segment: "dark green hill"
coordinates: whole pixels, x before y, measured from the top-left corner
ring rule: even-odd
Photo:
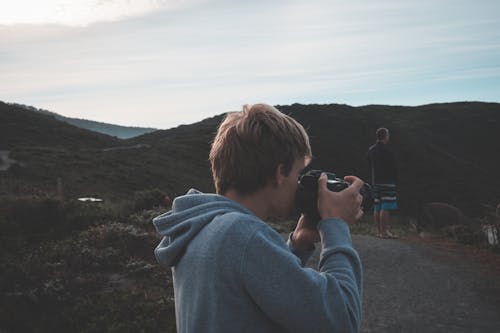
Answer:
[[[496,175],[500,167],[500,156],[496,153],[500,144],[500,103],[461,102],[459,103],[431,104],[416,107],[373,105],[358,107],[334,104],[326,105],[303,105],[277,106],[280,110],[292,116],[305,126],[310,134],[314,157],[311,167],[333,171],[340,176],[355,174],[369,181],[369,172],[365,152],[375,140],[375,132],[378,127],[385,126],[391,130],[392,144],[397,155],[400,172],[400,203],[403,211],[416,213],[425,202],[438,201],[447,202],[458,206],[471,214],[478,214],[482,204],[497,204],[500,200],[500,181]],[[210,143],[222,116],[218,116],[198,123],[165,131],[158,131],[132,139],[134,143],[148,143],[165,149],[170,146],[181,145],[192,159],[205,162],[208,154]]]
[[[311,167],[332,171],[341,176],[354,173],[369,181],[369,172],[365,152],[375,140],[375,132],[378,127],[385,126],[391,130],[392,144],[398,159],[400,174],[400,203],[403,211],[416,213],[425,202],[438,201],[447,202],[458,206],[470,214],[479,214],[482,204],[495,204],[500,202],[500,180],[496,173],[500,168],[500,156],[497,152],[500,144],[500,103],[460,102],[456,103],[433,104],[414,107],[375,105],[356,107],[335,104],[327,105],[303,105],[277,106],[280,110],[292,116],[304,125],[310,134],[314,157]],[[198,123],[164,131],[158,131],[135,138],[131,142],[155,145],[164,149],[173,145],[179,145],[195,161],[206,162],[211,141],[222,116],[217,116]],[[196,186],[196,174],[193,179]]]
[[[0,150],[9,150],[16,147],[27,146],[41,146],[55,148],[65,148],[69,149],[82,148],[91,148],[104,147],[112,145],[117,145],[119,141],[115,138],[103,134],[97,133],[74,126],[61,121],[56,120],[54,116],[31,111],[25,108],[0,102]]]
[[[86,196],[98,196],[108,199],[129,199],[138,191],[154,188],[159,188],[173,195],[185,192],[189,186],[195,186],[204,191],[211,191],[212,187],[207,158],[210,133],[214,133],[215,123],[207,127],[204,121],[192,126],[183,126],[170,130],[144,136],[141,141],[133,140],[123,140],[75,127],[48,115],[7,104],[0,103],[0,150],[9,151],[8,159],[18,161],[16,165],[8,171],[0,171],[0,195],[29,195],[46,193],[55,195],[57,179],[62,180],[64,193],[67,198]],[[197,135],[191,134],[194,129]]]
[[[402,209],[411,211],[418,210],[422,203],[432,201],[441,201],[455,204],[472,214],[476,213],[482,203],[500,203],[500,180],[497,174],[500,169],[500,156],[498,152],[500,141],[500,103],[463,102],[459,103],[435,104],[413,107],[373,105],[360,107],[352,107],[344,105],[296,105],[279,107],[284,112],[290,114],[308,128],[315,156],[314,167],[331,170],[340,175],[357,174],[368,180],[369,172],[366,160],[366,150],[375,140],[375,130],[382,126],[389,128],[391,132],[392,145],[397,155],[400,173],[400,193]]]
[[[482,204],[497,204],[500,200],[500,182],[496,172],[500,169],[500,156],[497,152],[500,141],[500,103],[463,103],[436,104],[413,107],[373,105],[360,107],[341,105],[301,105],[279,106],[280,110],[293,116],[308,129],[315,157],[311,167],[332,171],[339,175],[356,174],[367,180],[369,175],[365,154],[369,145],[373,144],[375,130],[382,125],[391,129],[392,145],[397,155],[400,172],[399,196],[402,211],[415,213],[424,202],[441,201],[456,205],[470,214],[478,214]],[[172,195],[183,193],[191,187],[196,187],[203,191],[212,191],[208,154],[211,142],[223,115],[168,130],[157,131],[127,140],[119,140],[99,135],[87,136],[88,132],[59,122],[47,116],[43,121],[13,121],[10,117],[20,117],[18,112],[2,112],[2,126],[7,132],[2,131],[2,142],[12,151],[10,158],[22,162],[24,166],[16,172],[0,172],[0,181],[8,188],[20,194],[32,191],[55,191],[55,179],[62,178],[66,196],[96,195],[108,198],[130,198],[134,192],[157,187]],[[16,123],[16,130],[3,124]],[[39,133],[25,137],[19,133]]]
[[[152,128],[136,127],[124,126],[106,123],[83,119],[66,117],[50,111],[20,104],[14,103],[13,105],[31,111],[36,111],[53,117],[58,120],[68,123],[77,127],[112,136],[123,139],[135,137],[143,134],[152,132],[158,129]]]
[[[0,273],[0,332],[61,332],[78,330],[83,332],[106,331],[175,331],[174,296],[170,271],[158,266],[152,251],[160,239],[150,220],[165,211],[166,207],[158,207],[164,200],[162,191],[172,196],[183,193],[192,186],[206,192],[212,190],[208,159],[210,144],[223,115],[207,119],[194,124],[151,133],[125,141],[80,129],[39,113],[0,103]],[[310,134],[314,156],[312,167],[335,172],[339,175],[356,174],[367,180],[366,150],[374,141],[374,131],[381,126],[389,127],[398,159],[400,172],[399,196],[402,212],[417,214],[419,206],[428,201],[442,201],[451,203],[478,217],[485,218],[479,211],[482,203],[500,203],[500,188],[497,173],[500,168],[500,104],[482,103],[453,103],[412,107],[378,106],[351,107],[346,105],[302,105],[280,106],[280,110],[293,116],[305,126]],[[57,179],[62,183],[66,200],[82,196],[99,196],[107,202],[96,204],[50,198],[55,195]],[[464,241],[471,243],[475,236],[474,230],[464,229]],[[368,224],[360,222],[359,227],[363,228]]]

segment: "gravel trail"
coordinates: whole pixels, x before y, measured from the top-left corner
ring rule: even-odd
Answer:
[[[488,260],[473,254],[473,250],[464,246],[441,246],[423,243],[415,239],[395,240],[380,239],[372,236],[353,235],[353,242],[362,260],[364,273],[363,318],[362,332],[500,332],[500,256],[490,254]],[[317,252],[308,264],[312,267],[317,264]]]

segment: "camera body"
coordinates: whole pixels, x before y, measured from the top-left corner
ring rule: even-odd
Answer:
[[[298,183],[298,187],[296,195],[296,207],[297,211],[303,214],[309,223],[315,225],[319,222],[321,218],[318,211],[318,179],[324,171],[318,170],[311,170],[299,177]],[[327,187],[330,191],[339,192],[349,187],[350,183],[340,178],[337,178],[335,174],[330,172],[325,172],[327,176]],[[369,185],[365,183],[360,192],[364,198],[364,200],[370,197],[371,189]]]

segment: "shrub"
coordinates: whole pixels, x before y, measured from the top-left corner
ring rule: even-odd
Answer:
[[[160,206],[164,206],[167,195],[162,191],[158,189],[153,189],[149,190],[135,192],[134,196],[133,207],[135,212],[142,210],[149,209]]]
[[[74,201],[69,201],[64,206],[65,218],[70,229],[83,229],[87,227],[99,224],[105,221],[121,219],[121,212],[115,210],[113,206],[105,203],[94,203]]]
[[[143,210],[133,214],[129,216],[128,220],[132,224],[153,232],[155,231],[154,227],[152,223],[152,219],[168,211],[167,209],[162,207],[157,207],[149,210]]]
[[[122,216],[117,216],[117,212],[108,205],[75,201],[62,202],[53,198],[43,197],[8,197],[0,201],[0,234],[19,235],[48,234],[61,235],[74,230],[81,230],[92,225],[96,225],[108,220],[116,220]]]
[[[20,198],[9,198],[1,203],[4,207],[3,211],[5,216],[3,220],[2,231],[13,232],[18,231],[26,233],[42,232],[46,230],[51,229],[62,224],[64,220],[64,212],[61,202],[50,198],[22,197]]]
[[[152,217],[160,214],[165,208],[140,211],[129,217],[134,201],[91,203],[75,201],[63,202],[49,198],[32,196],[23,198],[0,198],[0,298],[0,324],[0,332],[70,332],[74,331],[85,332],[140,332],[175,331],[175,317],[170,272],[156,264],[153,251],[159,240],[151,222]],[[26,320],[26,313],[30,313],[30,320]],[[144,191],[150,194],[156,191]],[[9,234],[4,233],[9,228]]]

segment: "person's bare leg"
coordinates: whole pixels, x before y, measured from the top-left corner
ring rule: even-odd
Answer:
[[[374,211],[374,215],[375,223],[377,227],[377,237],[382,237],[383,235],[381,228],[381,222],[380,211]]]
[[[380,213],[380,220],[381,230],[381,234],[385,236],[389,236],[390,235],[389,226],[389,220],[390,214],[389,216],[389,211],[385,210],[381,210]]]
[[[382,209],[380,219],[384,230],[383,231],[383,235],[385,235],[391,238],[397,238],[397,236],[392,233],[390,229],[390,223],[389,225],[390,216],[390,212],[391,211],[383,210]]]

